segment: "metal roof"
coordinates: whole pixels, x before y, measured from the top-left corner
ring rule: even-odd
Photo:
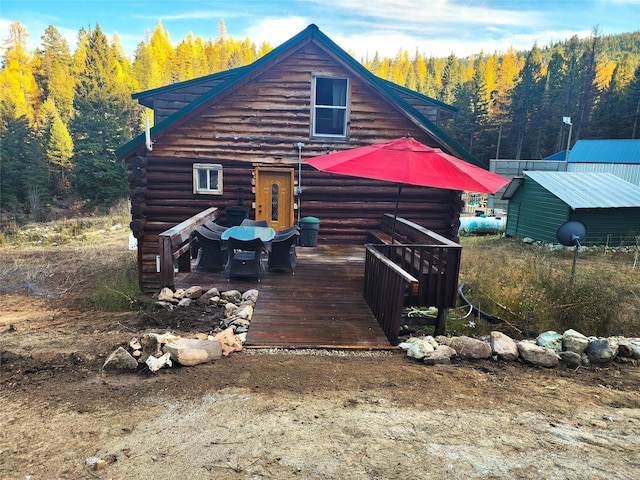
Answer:
[[[568,161],[570,163],[625,163],[640,164],[640,140],[628,139],[604,139],[602,140],[578,140],[570,151]]]
[[[574,209],[605,208],[640,207],[640,187],[609,173],[554,172],[546,171],[527,171],[524,175],[537,183]]]

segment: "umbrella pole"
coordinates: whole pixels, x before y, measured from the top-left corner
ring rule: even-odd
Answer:
[[[392,244],[394,243],[395,233],[395,227],[398,210],[400,196],[402,191],[403,186],[402,184],[398,184],[398,191],[396,199],[394,215],[392,226],[391,243]]]

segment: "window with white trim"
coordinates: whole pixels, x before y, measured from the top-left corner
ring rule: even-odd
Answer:
[[[344,78],[315,77],[314,82],[312,132],[312,136],[333,137],[347,138],[347,108],[348,86],[348,79]]]
[[[193,166],[193,194],[207,194],[222,195],[223,191],[223,172],[222,165],[218,164],[205,164],[195,163]]]

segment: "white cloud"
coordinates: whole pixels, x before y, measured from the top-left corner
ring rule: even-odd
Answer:
[[[286,41],[306,28],[311,23],[307,18],[299,16],[289,16],[287,17],[268,17],[261,20],[257,23],[249,26],[238,35],[233,35],[240,38],[250,38],[252,42],[259,46],[262,42],[267,42],[275,47]]]

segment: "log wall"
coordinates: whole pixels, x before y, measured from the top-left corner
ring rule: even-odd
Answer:
[[[255,197],[252,190],[253,174],[256,166],[298,167],[298,142],[304,143],[302,158],[309,158],[332,152],[395,139],[408,134],[424,144],[438,146],[435,141],[420,130],[395,107],[319,47],[311,43],[264,72],[256,72],[254,77],[213,104],[195,112],[154,140],[153,152],[140,151],[128,158],[132,206],[132,230],[138,239],[139,251],[140,285],[143,291],[154,291],[160,285],[155,260],[159,250],[158,234],[209,207],[218,207],[221,212],[228,206],[237,204],[237,190],[242,187],[245,207],[251,207]],[[394,210],[398,186],[391,183],[327,174],[303,164],[302,173],[301,216],[316,216],[321,220],[319,242],[365,243],[368,230],[377,228],[383,214]],[[312,73],[350,78],[350,92],[348,141],[323,138],[311,138],[310,134]],[[420,187],[404,186],[398,214],[448,238],[455,238],[456,232],[452,230],[462,206],[459,192]],[[224,195],[193,195],[192,190],[192,163],[218,163],[223,165]],[[164,109],[170,97],[163,96]],[[249,217],[254,219],[254,211],[250,210]],[[223,213],[220,223],[226,223]]]

